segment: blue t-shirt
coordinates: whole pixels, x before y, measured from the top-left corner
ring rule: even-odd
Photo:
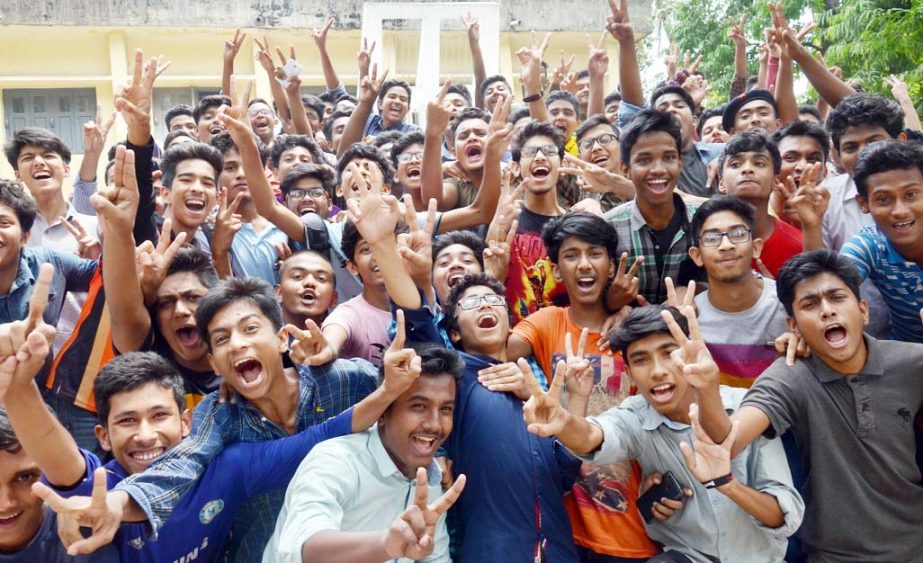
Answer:
[[[320,425],[314,425],[291,437],[261,442],[236,443],[228,446],[210,463],[202,476],[175,508],[160,533],[159,540],[150,540],[150,529],[147,522],[123,524],[113,541],[123,561],[140,562],[216,561],[221,557],[238,510],[250,498],[275,489],[289,482],[303,459],[316,443],[351,433],[353,408],[349,409]],[[64,497],[92,495],[92,473],[102,464],[96,455],[82,449],[88,476],[72,490],[55,489]],[[114,460],[105,465],[110,490],[127,477],[125,470]],[[48,560],[39,556],[29,562]]]
[[[118,551],[111,545],[105,546],[91,554],[72,557],[67,555],[66,549],[57,534],[57,528],[56,513],[46,506],[44,510],[44,518],[37,532],[25,547],[14,553],[0,553],[0,563],[14,562],[21,563],[116,563],[120,561]]]

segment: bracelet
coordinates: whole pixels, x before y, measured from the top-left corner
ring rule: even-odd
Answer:
[[[702,483],[707,489],[713,489],[724,485],[734,480],[733,473],[729,473],[723,476],[718,477],[710,481]]]
[[[542,98],[542,94],[540,92],[524,97],[522,101],[525,103],[529,103],[537,101]]]

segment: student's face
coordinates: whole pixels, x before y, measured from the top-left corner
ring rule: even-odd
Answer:
[[[578,116],[572,104],[566,100],[560,99],[552,102],[548,105],[548,110],[552,125],[560,131],[564,135],[566,139],[570,137],[576,129],[578,124]]]
[[[272,323],[255,304],[246,299],[232,303],[219,310],[208,325],[211,348],[208,358],[213,370],[233,389],[251,402],[265,397],[275,382],[275,375],[283,373],[282,354],[288,348],[285,333],[276,330]]]
[[[630,152],[630,162],[622,163],[623,171],[634,184],[637,198],[653,206],[665,205],[672,201],[673,191],[679,179],[682,166],[682,159],[673,136],[664,131],[654,131],[641,134]]]
[[[0,451],[0,554],[13,554],[23,549],[35,536],[43,522],[44,514],[44,505],[42,500],[32,492],[31,485],[39,480],[42,472],[34,460],[21,447],[15,454],[5,450]]]
[[[443,99],[443,107],[448,110],[452,118],[454,119],[456,115],[469,106],[467,100],[460,94],[449,92]]]
[[[399,183],[406,189],[417,190],[421,190],[421,178],[422,164],[423,144],[414,144],[404,148],[398,157],[397,178]]]
[[[734,122],[734,132],[738,133],[760,128],[765,130],[769,133],[773,132],[779,127],[780,123],[777,117],[775,110],[771,104],[764,100],[757,99],[747,103],[737,112]]]
[[[778,144],[781,157],[781,165],[779,177],[780,182],[789,177],[795,182],[796,186],[800,186],[801,176],[807,168],[817,163],[824,163],[824,151],[816,139],[808,136],[788,136],[781,139]],[[822,174],[826,175],[826,168],[822,168]]]
[[[221,106],[215,106],[207,109],[200,114],[200,118],[197,127],[196,135],[201,142],[209,143],[212,137],[226,130],[225,126],[217,118],[220,112]]]
[[[602,124],[585,131],[578,141],[580,160],[591,162],[612,172],[618,172],[620,168],[619,142],[611,126]],[[583,145],[589,143],[594,140],[589,150],[584,150]],[[603,140],[608,140],[608,144],[603,146]]]
[[[229,205],[239,193],[243,193],[245,201],[251,199],[240,154],[236,149],[231,149],[223,156],[222,165],[222,169],[219,180],[221,186],[228,191],[227,200]]]
[[[176,172],[171,185],[167,190],[168,198],[168,203],[171,207],[173,220],[179,227],[193,229],[200,227],[207,219],[215,205],[217,194],[217,187],[214,168],[207,161],[199,159],[188,159],[177,163]]]
[[[847,174],[852,175],[857,157],[864,148],[870,144],[879,141],[892,138],[882,126],[867,124],[848,127],[842,136],[840,140],[839,154],[841,163]]]
[[[190,365],[202,360],[207,352],[206,344],[201,339],[197,331],[194,316],[200,299],[206,294],[208,289],[193,272],[178,272],[168,276],[158,289],[155,304],[158,329],[175,357],[181,364]]]
[[[314,164],[314,158],[310,151],[306,147],[296,146],[284,151],[279,158],[279,164],[276,175],[279,180],[283,180],[291,169],[298,165],[305,164]]]
[[[248,112],[250,123],[254,133],[261,139],[270,139],[273,137],[275,124],[275,115],[272,109],[267,105],[263,103],[254,103],[249,107]]]
[[[493,112],[496,104],[502,97],[509,97],[511,94],[511,90],[508,84],[501,80],[491,83],[485,90],[485,103],[487,111]]]
[[[302,177],[292,187],[285,199],[286,205],[290,210],[301,216],[310,212],[316,213],[322,218],[328,218],[330,210],[330,200],[329,195],[323,187],[321,180],[313,177]]]
[[[336,119],[331,128],[331,137],[330,141],[332,147],[335,151],[339,149],[340,140],[347,124],[349,120],[349,116],[344,116]]]
[[[557,263],[553,267],[553,271],[556,281],[564,283],[571,304],[578,303],[585,306],[591,306],[601,303],[600,299],[603,293],[607,288],[609,279],[615,276],[614,263],[605,247],[590,244],[576,237],[569,237],[561,244]]]
[[[864,212],[871,214],[876,225],[897,248],[918,250],[923,242],[923,175],[917,167],[906,169],[897,169],[871,175],[868,180],[868,199],[859,198],[859,202]]]
[[[611,124],[618,124],[618,116],[621,100],[614,100],[605,106],[604,112],[607,119]]]
[[[481,119],[466,119],[456,129],[454,141],[455,152],[459,166],[466,171],[483,170],[486,141],[488,136],[488,123]]]
[[[19,220],[12,208],[4,204],[0,203],[0,270],[5,271],[14,270],[18,268],[21,248],[26,245],[29,236],[28,232],[23,232]]]
[[[706,120],[702,128],[701,141],[709,143],[726,143],[730,137],[726,131],[723,128],[721,115],[715,115]]]
[[[112,453],[121,466],[130,474],[140,473],[152,464],[157,458],[180,442],[190,432],[191,411],[180,412],[172,389],[152,382],[133,390],[114,394],[110,399],[110,411],[106,427],[97,424],[95,431],[103,449]]]
[[[789,327],[803,338],[814,355],[833,368],[852,363],[862,351],[864,326],[868,323],[868,306],[864,300],[859,301],[853,293],[838,276],[826,272],[802,281],[796,285],[793,306],[794,318],[788,317]]]
[[[584,77],[577,80],[578,91],[574,94],[583,108],[588,104],[589,96],[589,77]]]
[[[369,192],[365,185],[372,185],[376,182],[383,182],[382,171],[381,167],[375,160],[364,158],[356,158],[349,162],[357,164],[357,171],[351,171],[348,165],[341,177],[341,183],[337,188],[336,195],[347,200],[352,199],[359,199]],[[391,186],[382,184],[382,193],[387,194],[391,192]],[[365,180],[360,182],[359,175]]]
[[[409,94],[402,86],[392,86],[385,94],[383,99],[379,104],[379,110],[383,120],[389,123],[397,123],[403,120],[409,110],[409,103],[410,99]]]
[[[354,275],[359,275],[365,287],[380,287],[384,285],[379,266],[372,253],[369,243],[363,239],[357,243],[353,258],[347,261],[347,269]]]
[[[45,149],[32,145],[27,145],[21,151],[18,157],[15,175],[27,188],[35,199],[41,199],[59,194],[62,188],[64,178],[69,175],[69,165],[65,163],[61,155],[49,149]]]
[[[690,142],[694,130],[695,122],[693,114],[693,110],[679,94],[673,93],[668,93],[659,97],[656,102],[655,109],[659,111],[670,113],[675,116],[680,124],[682,140],[684,144]]]
[[[631,343],[627,348],[625,361],[627,370],[639,393],[661,414],[669,418],[685,415],[688,411],[687,402],[688,382],[669,354],[679,347],[670,333],[654,333]]]
[[[474,308],[466,310],[459,305],[456,310],[458,330],[449,335],[455,343],[462,342],[466,349],[489,349],[504,346],[508,338],[510,329],[505,295],[502,304],[492,305],[483,299],[483,295],[497,295],[493,290],[485,286],[474,286],[466,289],[459,300],[459,302],[469,297],[479,297],[479,302]]]
[[[276,288],[276,297],[287,316],[298,318],[313,319],[319,324],[329,310],[335,305],[337,298],[334,273],[330,262],[316,255],[303,252],[289,258],[284,267],[284,271]]]
[[[523,146],[524,150],[529,147],[540,147],[533,157],[522,154],[520,160],[521,174],[523,178],[530,178],[534,181],[527,183],[527,190],[535,195],[547,193],[556,189],[561,161],[558,148],[553,138],[542,135],[537,135],[528,139]]]
[[[324,115],[323,117],[325,121],[335,110],[335,104],[331,102],[326,102],[325,100],[324,105]]]
[[[732,243],[727,235],[723,236],[717,246],[706,246],[700,242],[698,246],[689,248],[689,254],[698,267],[704,267],[709,279],[728,284],[747,280],[752,278],[751,262],[754,257],[758,257],[762,246],[762,241],[754,238],[751,232],[749,240],[738,244]],[[732,211],[720,211],[709,216],[703,224],[700,235],[707,233],[729,233],[739,230],[750,230],[745,220]]]
[[[427,467],[432,462],[433,456],[452,430],[455,405],[456,387],[454,378],[448,374],[423,375],[414,382],[411,387],[390,405],[378,422],[382,443],[397,467],[406,476],[413,476],[419,467]]]
[[[482,268],[471,248],[461,244],[454,244],[446,247],[435,256],[433,264],[433,283],[439,303],[444,303],[450,291],[466,274],[482,273]]]
[[[180,130],[186,131],[195,136],[197,132],[197,127],[193,117],[190,115],[176,115],[171,121],[169,125],[168,132],[172,132]]]
[[[722,174],[721,183],[726,193],[753,202],[768,201],[770,195],[775,182],[775,174],[772,159],[767,151],[761,152],[745,152],[730,156],[726,160]]]

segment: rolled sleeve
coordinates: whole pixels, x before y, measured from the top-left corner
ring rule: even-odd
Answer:
[[[759,528],[777,537],[786,538],[794,534],[802,523],[805,507],[803,498],[794,487],[785,451],[780,439],[772,439],[760,438],[757,443],[758,447],[755,466],[753,469],[751,486],[756,490],[774,497],[777,501],[784,516],[784,525],[774,528],[765,525],[751,516],[751,521]]]
[[[599,465],[604,465],[637,459],[640,455],[641,434],[643,429],[637,414],[626,409],[618,407],[609,410],[598,416],[587,418],[588,422],[597,426],[603,431],[603,441],[599,449],[587,455],[576,454],[579,459]]]

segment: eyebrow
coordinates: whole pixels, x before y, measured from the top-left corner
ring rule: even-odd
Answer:
[[[141,412],[151,412],[165,410],[169,410],[169,405],[154,405],[146,409],[146,411],[131,410],[121,411],[111,415],[116,418],[126,416],[137,416]]]

